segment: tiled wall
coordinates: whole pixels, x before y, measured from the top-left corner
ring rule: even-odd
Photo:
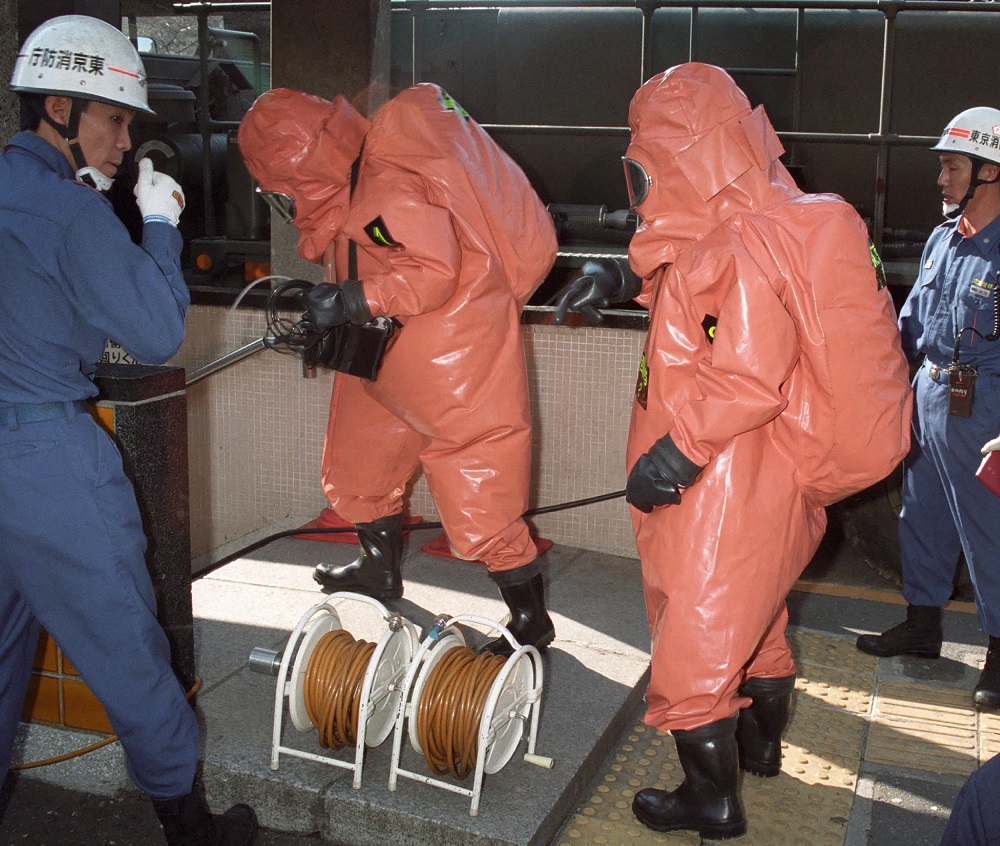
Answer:
[[[318,477],[333,374],[321,370],[315,379],[303,379],[298,358],[266,350],[188,388],[192,551],[196,566],[204,565],[269,533],[296,526],[319,513],[325,503]],[[567,328],[542,325],[523,326],[534,423],[532,509],[620,490],[624,487],[624,453],[632,391],[644,333],[627,329]],[[539,534],[559,543],[628,556],[636,555],[626,504],[619,499],[533,518]],[[194,305],[188,314],[186,343],[173,363],[186,367],[190,373],[265,334],[261,311]],[[438,517],[423,480],[416,481],[410,501],[410,511],[431,520]]]
[[[104,709],[79,677],[75,670],[52,639],[43,630],[40,636],[28,691],[22,711],[22,718],[27,721],[42,722],[68,727],[104,732],[109,734],[113,731]]]

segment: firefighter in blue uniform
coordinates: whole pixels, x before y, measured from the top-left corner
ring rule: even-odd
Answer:
[[[961,789],[951,812],[939,846],[995,846],[1000,840],[1000,804],[996,801],[1000,786],[1000,754],[990,759],[970,776]]]
[[[923,359],[915,378],[914,441],[904,466],[900,536],[904,598],[908,601],[907,620],[879,635],[861,635],[856,644],[862,651],[879,656],[910,655],[938,658],[942,643],[941,609],[951,596],[959,553],[963,551],[969,568],[980,627],[990,637],[986,662],[972,697],[978,709],[996,709],[1000,701],[1000,500],[975,478],[983,447],[1000,429],[1000,229],[1000,109],[978,107],[963,111],[948,124],[936,146],[942,168],[938,179],[948,220],[933,231],[924,249],[918,277],[899,316],[904,351],[911,363]]]
[[[11,139],[0,160],[0,314],[0,538],[0,772],[6,776],[41,626],[48,631],[104,707],[124,749],[131,778],[152,800],[169,844],[251,844],[257,830],[253,810],[240,804],[221,816],[211,815],[195,784],[198,749],[198,722],[171,667],[168,641],[156,618],[154,594],[143,557],[146,544],[135,496],[114,443],[87,413],[86,400],[98,394],[91,378],[109,337],[142,362],[162,363],[181,347],[189,295],[178,263],[182,242],[176,226],[185,202],[177,182],[142,161],[135,194],[144,222],[141,246],[134,244],[101,191],[109,188],[130,146],[129,125],[137,112],[149,112],[142,60],[127,38],[109,23],[73,14],[46,21],[27,38],[17,59],[10,86],[20,97],[22,130]]]

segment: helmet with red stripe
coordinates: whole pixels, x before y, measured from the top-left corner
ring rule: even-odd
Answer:
[[[107,22],[86,15],[66,15],[50,19],[37,27],[26,39],[18,54],[9,87],[13,91],[94,100],[154,115],[148,104],[146,72],[137,50],[123,33]]]

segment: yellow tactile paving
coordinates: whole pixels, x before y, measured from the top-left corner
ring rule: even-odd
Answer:
[[[805,663],[840,669],[849,673],[857,673],[873,677],[876,673],[878,659],[858,650],[855,645],[855,639],[851,637],[836,636],[803,629],[789,629],[788,636],[798,665]]]
[[[792,713],[784,738],[782,774],[772,780],[745,776],[742,781],[742,796],[749,824],[746,836],[726,841],[737,846],[843,846],[857,785],[861,761],[966,775],[1000,750],[1000,714],[980,713],[973,709],[969,690],[900,682],[876,683],[877,659],[857,651],[852,638],[794,629],[789,634],[799,667]],[[702,840],[692,832],[656,833],[637,823],[631,812],[632,797],[643,786],[673,790],[683,778],[672,736],[637,723],[631,727],[552,846],[659,846],[694,846]]]
[[[872,707],[874,678],[851,672],[799,662],[796,683],[798,696],[857,714],[870,714]]]
[[[969,775],[979,764],[977,715],[967,690],[934,687],[895,682],[879,685],[865,756],[868,761],[935,772]]]
[[[993,712],[984,712],[979,714],[979,760],[981,764],[995,755],[1000,754],[1000,714]]]
[[[750,825],[746,836],[728,841],[741,846],[842,846],[857,780],[857,755],[849,767],[841,760],[830,760],[814,750],[791,743],[785,745],[783,773],[774,779],[744,778],[743,797]],[[669,735],[639,724],[634,726],[611,758],[604,774],[597,781],[580,811],[572,818],[556,843],[560,846],[583,846],[587,844],[634,844],[640,846],[699,844],[699,838],[690,832],[656,833],[644,827],[630,813],[633,795],[644,786],[672,790],[683,778],[673,741]],[[827,707],[797,710],[792,723],[811,724],[813,716],[807,712],[821,710],[844,731],[852,718]],[[851,729],[847,733],[859,743],[862,732]]]
[[[856,771],[867,724],[866,718],[860,715],[828,707],[827,702],[808,699],[798,690],[794,703],[792,715],[784,736],[783,761],[789,767],[796,759],[792,752],[797,749],[800,754],[810,759],[814,758]]]
[[[796,689],[798,702],[804,698],[858,714],[871,713],[877,659],[859,651],[851,638],[834,636],[803,630],[793,630],[788,634],[797,663]]]

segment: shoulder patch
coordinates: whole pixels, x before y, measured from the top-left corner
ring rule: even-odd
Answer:
[[[870,253],[872,264],[875,269],[878,285],[878,291],[886,288],[888,284],[884,266],[876,248],[873,242],[869,241]]]
[[[635,391],[636,400],[643,409],[647,408],[648,397],[649,375],[647,360],[644,351],[640,359],[637,377],[637,381]]]
[[[441,102],[444,108],[447,110],[455,111],[458,115],[464,119],[468,119],[469,115],[467,111],[450,96],[446,91],[442,90],[441,93]]]
[[[402,246],[394,241],[381,217],[379,216],[364,227],[364,231],[374,243],[380,246],[393,247]]]
[[[701,324],[707,339],[711,345],[714,341],[717,325],[717,317],[706,314]]]

